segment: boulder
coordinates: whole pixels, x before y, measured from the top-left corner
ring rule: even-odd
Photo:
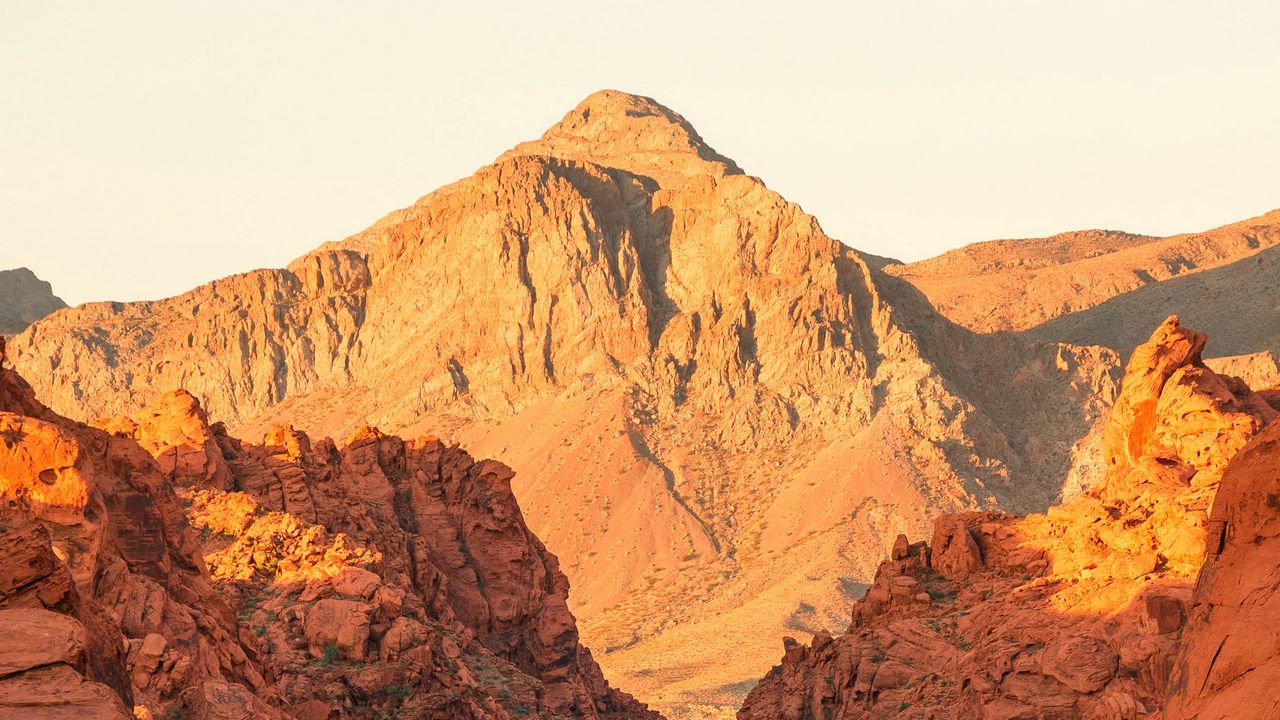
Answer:
[[[307,613],[305,625],[305,634],[311,655],[318,658],[325,657],[327,653],[336,652],[341,658],[361,662],[366,656],[370,631],[371,604],[359,601],[332,599],[324,599],[315,603]]]

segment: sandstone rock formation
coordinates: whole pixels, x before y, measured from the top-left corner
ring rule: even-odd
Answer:
[[[0,270],[0,335],[11,335],[20,332],[32,323],[66,306],[62,300],[53,294],[51,284],[40,279],[27,267],[8,270]]]
[[[1172,677],[1172,693],[1164,720],[1226,720],[1230,718],[1280,718],[1280,700],[1274,691],[1280,684],[1280,641],[1276,631],[1280,605],[1280,435],[1280,424],[1272,424],[1237,454],[1225,472],[1209,518],[1208,556],[1192,596],[1193,606]]]
[[[915,288],[823,233],[816,220],[709,147],[681,116],[649,99],[606,90],[588,98],[539,139],[519,145],[482,170],[384,218],[363,232],[298,259],[287,268],[232,276],[167,301],[87,304],[38,323],[14,339],[15,362],[57,411],[79,418],[135,413],[180,386],[237,434],[253,438],[286,421],[315,435],[347,436],[367,424],[411,435],[433,432],[504,461],[516,470],[514,490],[532,527],[562,559],[575,589],[570,603],[614,678],[667,706],[693,701],[735,705],[747,683],[771,663],[771,648],[737,642],[739,627],[805,632],[842,625],[847,604],[898,533],[924,533],[937,512],[998,509],[1029,512],[1096,483],[1100,420],[1114,395],[1118,363],[1108,350],[976,335],[940,317]],[[271,504],[309,522],[311,508],[298,479],[270,488]],[[171,461],[209,465],[195,440]]]
[[[130,719],[131,687],[126,672],[122,637],[110,616],[91,599],[82,598],[65,564],[57,557],[48,531],[40,524],[7,506],[0,514],[0,630],[4,638],[0,645],[0,717]]]
[[[0,633],[0,715],[43,718],[244,718],[326,720],[388,717],[501,719],[574,717],[625,720],[658,717],[608,685],[579,636],[567,604],[568,584],[555,559],[529,531],[510,491],[511,470],[430,438],[407,442],[365,427],[341,447],[282,426],[259,444],[244,442],[209,424],[201,407],[183,391],[164,395],[135,419],[113,418],[91,428],[60,417],[40,404],[24,381],[5,364],[0,343]]]
[[[1215,328],[1215,344],[1220,355],[1240,354],[1275,347],[1279,334],[1273,302],[1275,252],[1267,251],[1280,243],[1280,209],[1264,215],[1208,231],[1161,238],[1100,230],[1065,233],[1044,239],[1004,240],[972,244],[917,263],[885,265],[885,271],[914,283],[945,316],[976,331],[1027,330],[1062,317],[1043,334],[1081,344],[1101,344],[1123,352],[1143,341],[1141,333],[1169,314],[1179,313],[1188,324]],[[1267,324],[1264,328],[1255,327],[1260,319]]]
[[[1133,355],[1104,434],[1107,483],[1045,514],[1021,517],[992,513],[966,513],[938,518],[930,544],[899,538],[864,598],[855,605],[848,634],[835,638],[819,633],[808,647],[787,639],[782,663],[760,681],[739,712],[740,720],[820,718],[1079,718],[1133,720],[1161,710],[1172,688],[1179,699],[1168,717],[1268,717],[1245,708],[1269,709],[1275,700],[1252,685],[1251,667],[1265,685],[1276,644],[1243,642],[1242,623],[1258,628],[1276,585],[1267,546],[1256,546],[1276,517],[1264,498],[1275,462],[1276,409],[1234,377],[1217,375],[1202,364],[1205,337],[1169,318]],[[1210,563],[1194,596],[1190,588],[1202,562],[1207,534],[1211,550],[1221,547],[1223,576]],[[1213,658],[1224,639],[1241,638],[1222,662]],[[1190,617],[1192,623],[1180,648],[1179,638]],[[1221,711],[1235,701],[1235,715]]]

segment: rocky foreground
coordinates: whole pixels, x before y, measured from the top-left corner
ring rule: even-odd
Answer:
[[[818,634],[808,647],[787,638],[784,660],[760,681],[737,716],[742,720],[880,718],[1015,720],[1260,719],[1280,717],[1280,643],[1274,629],[1280,619],[1280,427],[1276,391],[1254,392],[1238,379],[1213,372],[1200,359],[1207,338],[1170,318],[1131,356],[1121,393],[1104,430],[1105,484],[1044,514],[1020,517],[988,512],[940,516],[928,543],[899,538],[865,597],[855,605],[847,635]]]
[[[328,720],[367,718],[656,718],[633,698],[609,687],[579,636],[566,602],[568,584],[555,559],[527,528],[510,490],[511,470],[430,438],[407,441],[364,427],[341,446],[281,426],[258,444],[232,438],[185,392],[170,393],[133,419],[119,417],[91,426],[72,422],[45,408],[18,374],[5,368],[0,340],[0,664],[0,718],[146,718]]]

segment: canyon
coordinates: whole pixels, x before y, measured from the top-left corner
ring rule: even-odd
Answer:
[[[1263,390],[1280,382],[1274,264],[1280,211],[1210,231],[1165,238],[1102,230],[979,244],[908,265],[859,252],[826,235],[817,220],[710,147],[681,115],[649,98],[605,90],[588,97],[538,139],[519,144],[477,172],[287,265],[223,278],[168,300],[88,303],[37,319],[9,341],[8,358],[48,408],[19,405],[109,446],[133,443],[153,459],[145,494],[169,497],[165,522],[197,537],[171,559],[201,588],[185,602],[196,617],[207,600],[233,609],[216,657],[182,649],[231,690],[168,675],[128,687],[74,658],[64,665],[146,707],[196,707],[226,692],[313,720],[301,699],[323,693],[348,714],[369,703],[379,685],[399,689],[375,707],[487,717],[533,712],[646,718],[648,711],[603,679],[676,718],[744,716],[934,717],[927,708],[959,703],[995,718],[1100,707],[1153,708],[1171,686],[1177,648],[1168,626],[1217,638],[1209,618],[1187,623],[1213,494],[1228,458],[1274,414]],[[1065,659],[1091,648],[1055,646],[1078,631],[1127,633],[1110,675],[1080,683],[1028,659],[1046,647]],[[1204,434],[1226,422],[1228,443],[1206,457],[1179,433]],[[1214,334],[1208,358],[1202,336],[1161,320],[1171,313]],[[376,656],[358,684],[338,687],[337,674]],[[261,646],[293,648],[266,667],[252,659]],[[912,666],[942,662],[949,670],[924,682]],[[814,639],[788,643],[782,668],[769,673],[784,635]],[[1191,407],[1199,425],[1179,431],[1174,415]],[[135,623],[120,631],[144,643],[153,627]],[[1156,676],[1131,677],[1132,666],[1156,662]],[[1103,559],[1085,537],[1120,550]],[[1125,377],[1120,358],[1142,344]],[[119,664],[136,675],[137,649]],[[378,594],[408,597],[385,607]]]

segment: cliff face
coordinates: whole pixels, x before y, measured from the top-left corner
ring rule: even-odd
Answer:
[[[1192,596],[1193,610],[1185,631],[1172,678],[1172,693],[1165,716],[1166,720],[1215,720],[1280,717],[1280,701],[1274,690],[1280,683],[1280,641],[1276,632],[1280,603],[1280,425],[1273,424],[1242,449],[1225,471],[1209,520],[1208,555]]]
[[[579,637],[567,604],[568,584],[556,560],[529,531],[510,491],[511,470],[428,438],[407,442],[365,427],[340,448],[282,426],[258,444],[239,441],[209,422],[191,394],[168,393],[135,420],[118,416],[92,428],[64,419],[39,404],[29,386],[11,370],[0,368],[0,496],[6,501],[0,523],[0,623],[17,639],[0,647],[0,711],[35,707],[53,717],[242,717],[332,720],[401,714],[425,718],[583,717],[620,719],[657,717],[629,696],[611,689]]]
[[[1219,666],[1217,685],[1204,685],[1206,647],[1239,627],[1209,607],[1236,588],[1207,569],[1194,596],[1190,587],[1204,556],[1206,532],[1212,549],[1222,536],[1225,514],[1240,513],[1242,476],[1257,471],[1275,427],[1276,410],[1239,380],[1211,372],[1200,360],[1206,339],[1170,318],[1133,354],[1103,438],[1107,483],[1045,514],[1022,517],[991,513],[945,515],[936,520],[931,542],[911,544],[901,536],[865,597],[854,606],[852,623],[844,636],[818,635],[808,647],[787,639],[784,659],[749,695],[738,718],[1072,718],[1134,719],[1162,709],[1171,688],[1219,687],[1239,677],[1253,656]],[[1247,502],[1255,510],[1233,536],[1239,549],[1266,535],[1247,520],[1267,514],[1254,495]],[[1252,563],[1259,588],[1275,589],[1267,558],[1254,556],[1236,566]],[[1268,592],[1249,594],[1265,615]],[[1170,675],[1179,656],[1182,667],[1171,684]]]
[[[53,294],[51,284],[40,279],[26,267],[9,270],[0,270],[0,335],[10,335],[20,332],[32,323],[66,306],[62,300]]]
[[[923,533],[936,513],[970,509],[1036,510],[1069,493],[1096,483],[1100,419],[1115,393],[1117,362],[1107,350],[977,336],[941,318],[915,289],[824,234],[816,220],[711,149],[680,115],[646,98],[608,91],[591,96],[539,139],[518,146],[474,175],[439,190],[343,242],[325,246],[282,269],[231,277],[167,301],[82,306],[37,324],[14,340],[15,363],[57,411],[85,418],[135,412],[171,388],[184,387],[237,434],[252,438],[285,421],[314,434],[346,436],[366,424],[408,434],[437,433],[515,468],[514,490],[533,530],[562,558],[575,588],[570,600],[590,645],[607,650],[602,662],[629,686],[665,701],[738,702],[741,684],[768,667],[772,652],[766,645],[738,646],[733,631],[744,624],[784,632],[842,625],[846,605],[898,532]]]

